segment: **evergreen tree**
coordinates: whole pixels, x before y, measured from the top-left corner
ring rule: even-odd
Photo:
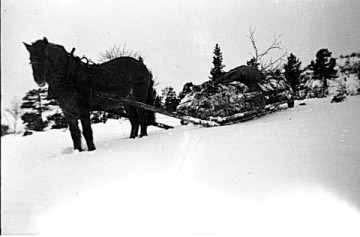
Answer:
[[[151,101],[151,105],[155,106],[157,108],[161,109],[162,107],[162,97],[160,94],[159,96],[155,88],[153,88]]]
[[[1,136],[3,136],[9,134],[9,126],[5,124],[1,124]]]
[[[162,90],[162,99],[164,100],[164,104],[163,109],[168,110],[166,111],[172,112],[176,111],[176,107],[178,106],[180,100],[177,98],[175,90],[171,87],[166,87],[166,88]]]
[[[23,104],[22,102],[21,108],[25,110],[25,113],[21,117],[25,124],[27,129],[37,131],[43,131],[47,125],[47,121],[43,119],[44,112],[50,110],[52,106],[56,106],[55,102],[46,99],[47,95],[47,88],[40,88],[38,89],[34,89],[28,92],[23,99]]]
[[[215,48],[213,54],[214,52],[213,62],[212,62],[214,66],[210,71],[211,76],[209,78],[213,81],[214,81],[220,77],[224,74],[223,68],[226,66],[222,64],[223,60],[223,58],[221,50],[218,44],[216,44]]]
[[[161,110],[162,106],[162,100],[161,96],[157,95],[156,96],[154,101],[154,105],[156,108],[160,108]]]
[[[258,69],[259,65],[260,65],[257,61],[255,57],[251,58],[248,62],[247,60],[247,66],[254,67]]]
[[[51,129],[59,129],[66,128],[68,126],[67,122],[63,113],[59,111],[56,112],[56,113],[46,117],[48,121],[53,121],[54,124],[51,127]]]
[[[148,92],[150,93],[147,98],[146,103],[146,104],[151,105],[155,105],[155,101],[157,96],[157,92],[155,88],[155,83],[153,75],[151,71],[149,71],[150,75],[150,82],[149,89],[153,88],[152,89],[152,90]],[[142,58],[141,60],[143,60]]]
[[[152,88],[151,94],[147,96],[146,104],[151,105],[157,108],[161,109],[162,107],[162,96],[158,94],[156,89],[155,88],[155,87],[157,84],[154,79],[153,75],[151,71],[149,71],[150,73],[150,79],[151,77],[150,84],[150,88]],[[152,114],[151,117],[153,116]]]
[[[359,53],[354,52],[349,55],[344,55],[346,56],[341,55],[340,58],[343,59],[339,64],[339,71],[344,74],[354,74],[359,75],[360,63],[360,59],[359,61],[360,55],[360,53]]]
[[[351,74],[357,74],[359,80],[360,78],[360,52],[353,52],[349,57],[348,55],[349,60],[350,58],[352,59],[349,67],[348,73]]]
[[[336,71],[335,69],[336,63],[336,59],[334,58],[330,58],[332,53],[327,50],[329,49],[320,49],[317,53],[315,62],[311,60],[310,68],[314,73],[314,78],[322,80],[323,84],[323,88],[324,96],[325,94],[326,96],[328,87],[327,80],[330,79],[336,78],[337,69]]]
[[[39,131],[43,131],[46,126],[47,126],[47,122],[42,119],[39,114],[38,114],[31,112],[26,112],[21,117],[25,124],[27,129],[30,130]]]
[[[289,57],[288,58],[288,62],[284,65],[285,73],[285,77],[288,81],[294,93],[298,92],[297,91],[297,87],[298,87],[300,83],[300,79],[301,69],[300,71],[301,62],[291,53]]]
[[[90,115],[90,119],[91,123],[95,124],[98,123],[106,123],[107,119],[108,119],[107,114],[107,112],[103,111],[92,111]]]

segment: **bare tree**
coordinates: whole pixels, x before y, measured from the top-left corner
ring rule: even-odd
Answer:
[[[136,59],[142,60],[142,59],[139,53],[132,50],[130,50],[126,49],[126,44],[124,44],[123,47],[122,47],[115,45],[101,53],[100,52],[99,62],[106,62],[114,59],[120,57],[129,56],[127,57],[132,57]]]
[[[280,37],[281,39],[282,34],[276,35],[274,35],[274,39],[270,46],[265,50],[262,52],[259,50],[256,44],[255,34],[255,30],[250,27],[249,30],[249,35],[247,36],[250,40],[253,48],[254,50],[254,54],[251,54],[252,58],[249,62],[253,65],[259,65],[262,72],[268,71],[272,71],[272,72],[280,68],[284,61],[287,54],[286,50],[281,56],[274,60],[271,58],[267,60],[268,59],[264,59],[269,55],[270,51],[277,50],[278,50],[282,51]]]
[[[22,112],[21,105],[21,101],[16,97],[14,97],[10,102],[10,103],[9,107],[5,109],[5,111],[11,118],[10,120],[8,117],[6,118],[11,121],[8,122],[10,123],[12,122],[13,126],[13,133],[16,133],[17,131],[17,125],[20,118]]]

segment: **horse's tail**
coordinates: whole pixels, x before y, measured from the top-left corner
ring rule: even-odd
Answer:
[[[148,89],[147,97],[146,102],[146,104],[153,106],[154,106],[155,102],[156,90],[155,92],[154,86],[154,82],[153,77],[151,72],[149,72],[150,82]],[[151,111],[146,111],[146,116],[147,124],[150,125],[154,124],[156,120],[155,116],[155,112]]]

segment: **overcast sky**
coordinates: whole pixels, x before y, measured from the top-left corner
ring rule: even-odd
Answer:
[[[140,53],[159,84],[157,87],[158,91],[167,86],[173,86],[178,92],[186,82],[201,83],[207,80],[212,63],[213,50],[216,42],[221,46],[226,71],[246,63],[253,51],[250,41],[247,37],[250,27],[255,28],[255,35],[260,52],[272,43],[274,35],[282,34],[281,40],[283,49],[296,55],[305,66],[314,59],[317,51],[322,48],[327,48],[332,52],[334,57],[360,50],[360,0],[223,0],[150,0],[101,0],[1,0],[1,88],[3,109],[14,95],[21,99],[27,91],[37,87],[33,79],[28,54],[22,42],[31,43],[46,36],[50,42],[63,45],[69,51],[75,46],[77,56],[86,56],[97,62],[100,53],[115,44]]]

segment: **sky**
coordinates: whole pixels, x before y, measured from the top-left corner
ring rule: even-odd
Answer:
[[[280,39],[282,50],[268,56],[275,58],[284,52],[292,53],[301,60],[303,66],[308,65],[315,57],[317,50],[327,47],[334,57],[360,51],[360,13],[360,1],[356,0],[184,0],[101,0],[1,0],[1,89],[2,109],[15,97],[22,98],[26,92],[37,87],[33,79],[28,53],[22,42],[32,43],[46,36],[50,42],[62,45],[70,52],[72,48],[76,48],[75,55],[88,57],[97,63],[100,53],[115,45],[120,46],[126,45],[126,49],[140,53],[156,79],[158,92],[167,86],[173,86],[178,93],[186,82],[197,84],[205,82],[210,75],[214,47],[218,43],[222,52],[226,71],[246,63],[254,52],[249,37],[249,28],[254,29],[257,47],[263,52],[273,41],[275,36],[282,34]]]

